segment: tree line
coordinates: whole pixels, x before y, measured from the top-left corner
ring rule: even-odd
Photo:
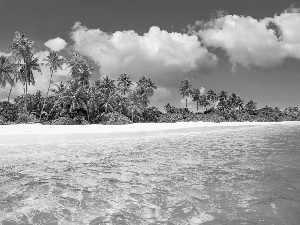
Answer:
[[[86,124],[91,123],[114,124],[123,124],[137,122],[166,122],[189,121],[211,121],[215,122],[228,121],[266,121],[299,120],[300,114],[298,108],[294,107],[281,111],[277,108],[266,107],[258,111],[255,102],[251,100],[246,103],[241,97],[233,93],[229,96],[225,90],[217,93],[210,89],[205,95],[198,89],[194,88],[189,80],[183,80],[179,86],[179,92],[183,97],[190,97],[197,107],[197,113],[191,112],[187,107],[187,98],[186,99],[186,108],[177,108],[167,103],[164,108],[166,112],[162,113],[155,107],[150,107],[150,100],[157,88],[154,81],[144,76],[134,83],[131,79],[129,74],[122,73],[116,81],[106,76],[92,82],[91,77],[94,67],[82,56],[75,52],[71,55],[71,59],[67,60],[54,51],[50,51],[44,61],[40,63],[34,49],[34,42],[27,37],[24,33],[16,32],[10,50],[13,52],[11,56],[0,56],[0,85],[3,89],[6,85],[10,85],[7,101],[0,102],[0,124],[19,123],[31,123],[38,122],[46,124]],[[34,94],[28,94],[28,85],[35,85],[34,72],[41,73],[41,66],[46,66],[50,73],[46,96],[42,96],[40,91]],[[70,78],[66,83],[62,82],[55,84],[55,88],[51,88],[53,76],[58,70],[62,70],[63,62],[68,66]],[[11,92],[17,82],[21,83],[23,87],[23,94],[15,98],[11,104],[10,99]],[[198,112],[200,106],[204,108],[203,113]]]

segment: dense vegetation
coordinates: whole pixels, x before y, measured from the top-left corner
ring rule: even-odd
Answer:
[[[124,124],[144,122],[157,123],[163,122],[170,123],[182,121],[210,121],[214,122],[233,121],[300,121],[300,110],[296,107],[290,107],[284,110],[268,107],[257,109],[256,103],[251,100],[246,103],[241,97],[233,93],[229,96],[225,90],[217,93],[210,89],[206,94],[197,89],[193,88],[192,83],[187,79],[182,81],[179,87],[179,93],[185,98],[190,97],[197,106],[197,113],[189,111],[186,99],[186,108],[177,108],[167,103],[165,107],[165,114],[154,107],[150,107],[150,100],[157,88],[155,82],[143,76],[133,85],[129,75],[125,73],[120,75],[117,80],[113,80],[106,76],[94,81],[90,80],[93,69],[86,59],[77,53],[72,54],[71,58],[68,62],[56,52],[50,51],[44,63],[40,63],[34,51],[34,42],[28,39],[24,33],[16,32],[12,45],[9,49],[13,52],[12,56],[0,56],[0,86],[5,88],[8,83],[10,87],[7,101],[0,102],[0,124],[25,123],[64,124],[64,125],[97,123],[106,124]],[[41,65],[46,65],[50,71],[49,83],[46,96],[42,96],[40,91],[34,94],[28,94],[28,85],[35,85],[34,71],[40,72]],[[62,69],[61,64],[66,62],[70,70],[70,79],[65,83],[57,83],[55,88],[51,88],[52,77],[58,69]],[[11,91],[16,82],[21,82],[24,88],[24,94],[16,97],[11,104],[10,97]],[[198,112],[199,106],[204,109],[202,113]]]

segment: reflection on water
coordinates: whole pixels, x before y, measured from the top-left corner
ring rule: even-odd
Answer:
[[[0,144],[0,225],[23,224],[88,224],[92,225],[105,224],[169,224],[190,225],[205,224],[300,224],[300,126],[274,126],[243,128],[203,132],[179,133],[163,133],[141,136],[110,138],[94,138],[59,139],[19,144]]]

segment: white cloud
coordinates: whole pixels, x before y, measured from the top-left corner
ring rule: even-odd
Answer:
[[[168,88],[162,87],[158,87],[157,90],[154,91],[154,95],[151,99],[151,101],[155,101],[157,102],[165,100],[170,98],[171,96],[171,90]]]
[[[110,34],[104,32],[99,29],[89,29],[83,26],[79,23],[75,23],[71,36],[74,42],[74,49],[83,55],[88,56],[100,67],[100,73],[108,75],[115,78],[120,74],[125,72],[131,75],[132,79],[137,80],[142,76],[151,77],[160,86],[170,86],[178,85],[185,76],[193,74],[199,75],[201,72],[209,70],[215,66],[217,62],[217,57],[207,51],[205,47],[201,45],[197,37],[179,33],[169,33],[157,27],[151,27],[147,34],[140,35],[133,31],[120,31]]]
[[[205,89],[206,88],[202,87],[198,90],[200,90],[200,95],[204,95],[205,93]]]
[[[221,48],[226,51],[234,70],[237,63],[247,67],[253,65],[261,67],[273,67],[282,64],[285,58],[292,57],[300,60],[300,13],[296,10],[293,11],[286,11],[279,15],[280,16],[275,15],[274,18],[265,18],[261,20],[257,20],[251,17],[247,17],[235,15],[227,15],[208,22],[204,24],[198,22],[197,24],[205,27],[196,32],[202,39],[205,44],[212,47]],[[282,37],[278,40],[276,33],[273,29],[266,29],[270,21],[276,24],[282,30]]]
[[[0,52],[0,56],[4,56],[8,57],[12,56],[12,52],[8,53],[4,52]]]
[[[63,49],[64,49],[67,44],[65,40],[59,37],[56,37],[58,38],[48,40],[48,41],[44,43],[46,47],[47,47],[54,51],[59,51]]]

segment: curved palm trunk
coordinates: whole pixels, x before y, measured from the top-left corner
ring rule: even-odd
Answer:
[[[47,99],[50,87],[53,74],[53,72],[51,72],[49,83],[46,95],[46,98],[44,100],[43,106],[41,111],[39,121],[41,120],[42,113],[43,113],[46,101],[46,99]]]
[[[9,102],[12,89],[12,84],[8,95],[8,102]]]

